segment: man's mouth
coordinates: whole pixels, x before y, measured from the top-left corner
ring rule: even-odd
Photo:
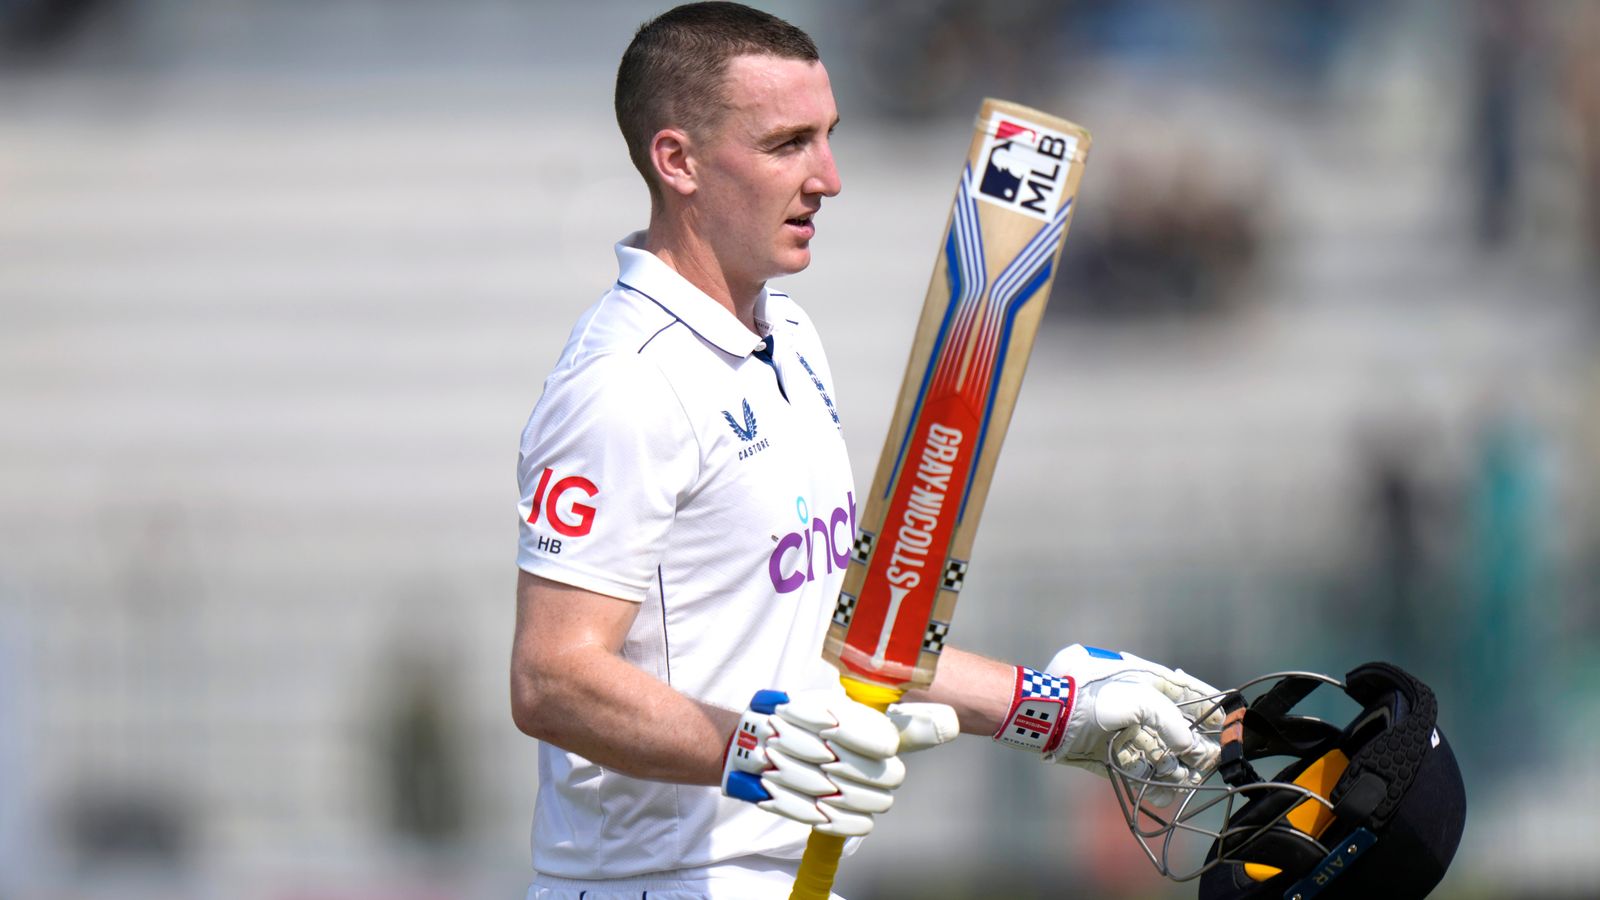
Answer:
[[[786,220],[786,224],[800,232],[803,237],[808,239],[815,234],[815,230],[812,220],[814,214],[806,214],[804,215],[790,218]]]

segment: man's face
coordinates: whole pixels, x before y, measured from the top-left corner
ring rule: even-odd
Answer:
[[[711,247],[731,288],[738,290],[753,289],[772,277],[799,272],[810,263],[809,243],[816,231],[812,218],[824,198],[836,195],[842,189],[828,139],[838,117],[828,77],[822,63],[746,54],[729,61],[725,91],[730,107],[715,131],[701,141],[694,213],[696,228]]]

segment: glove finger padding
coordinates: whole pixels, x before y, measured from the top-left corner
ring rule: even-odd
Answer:
[[[723,773],[723,793],[834,835],[862,836],[872,829],[873,815],[892,808],[892,790],[904,781],[906,768],[897,755],[903,729],[915,730],[922,741],[940,738],[948,723],[927,709],[902,712],[904,724],[829,690],[791,694],[763,690],[756,694],[729,742]]]
[[[837,759],[831,762],[823,763],[820,768],[836,783],[842,778],[875,788],[892,789],[903,783],[906,773],[905,765],[898,757],[892,756],[884,760],[863,755],[842,746],[833,746]]]
[[[888,811],[892,807],[893,796],[890,792],[863,785],[844,779],[836,779],[837,794],[823,797],[821,802],[833,808],[854,812],[874,814]]]
[[[756,805],[763,809],[809,825],[818,826],[830,823],[830,817],[818,806],[817,797],[788,788],[769,780],[763,780],[762,785],[767,796],[765,800],[756,801]]]
[[[836,790],[834,782],[815,764],[793,758],[769,744],[766,749],[766,757],[771,766],[761,773],[763,780],[776,783],[813,797],[829,795]]]
[[[853,812],[834,805],[833,800],[822,800],[820,806],[829,821],[814,826],[815,830],[822,833],[845,837],[863,836],[871,832],[875,822],[873,815]]]
[[[900,735],[893,722],[883,713],[853,701],[845,701],[841,704],[837,702],[830,708],[835,717],[835,722],[824,728],[816,730],[817,734],[835,747],[842,747],[868,758],[887,759],[895,756],[899,750]],[[787,718],[787,710],[781,712]]]
[[[899,733],[898,752],[902,754],[920,751],[952,741],[960,734],[960,723],[955,710],[948,705],[935,703],[901,703],[890,705],[885,713]]]
[[[835,755],[824,740],[815,734],[799,728],[786,728],[783,732],[769,737],[766,742],[767,748],[780,750],[789,757],[809,763],[818,764],[834,761]]]

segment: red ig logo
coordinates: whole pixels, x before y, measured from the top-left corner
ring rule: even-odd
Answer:
[[[528,519],[529,524],[536,524],[541,514],[541,507],[550,527],[563,536],[570,537],[584,536],[590,533],[597,510],[594,506],[574,501],[570,507],[576,521],[566,521],[559,515],[559,507],[562,496],[571,491],[576,490],[583,492],[587,498],[594,498],[598,492],[597,486],[587,478],[576,475],[561,478],[552,485],[553,469],[547,467],[543,470],[532,503],[532,510]]]

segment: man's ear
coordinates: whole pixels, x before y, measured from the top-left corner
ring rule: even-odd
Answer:
[[[681,130],[669,128],[656,132],[649,145],[650,159],[663,190],[683,196],[692,195],[697,188],[697,168],[692,154],[693,148],[691,138]]]

